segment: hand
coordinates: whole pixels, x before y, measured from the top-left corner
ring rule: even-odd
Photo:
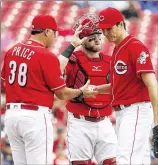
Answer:
[[[88,37],[85,37],[81,39],[80,40],[79,35],[82,31],[82,25],[80,25],[76,30],[74,35],[73,35],[71,44],[75,47],[77,47],[81,45],[87,38]]]
[[[98,91],[94,91],[89,88],[90,85],[91,87],[90,82],[90,80],[88,80],[85,85],[80,88],[81,91],[82,89],[84,99],[86,97],[90,97],[95,98],[95,95],[99,94],[98,93]]]
[[[154,127],[153,130],[153,137],[152,141],[153,147],[153,151],[155,158],[158,158],[158,125]]]
[[[93,89],[93,91],[97,91],[99,95],[100,94],[110,94],[111,90],[110,92],[111,84],[104,84],[102,85],[97,86],[93,85],[89,85],[92,87],[89,87]]]
[[[98,89],[96,85],[89,85],[88,88],[90,91],[98,91]]]

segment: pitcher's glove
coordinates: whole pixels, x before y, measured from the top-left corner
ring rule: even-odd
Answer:
[[[155,158],[158,158],[158,125],[154,127],[153,130],[153,137],[152,141],[153,147],[153,151]]]

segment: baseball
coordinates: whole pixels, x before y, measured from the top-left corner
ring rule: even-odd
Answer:
[[[94,91],[94,87],[92,86],[88,86],[89,91]]]

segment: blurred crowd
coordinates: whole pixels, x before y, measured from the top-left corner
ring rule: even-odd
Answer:
[[[67,115],[67,111],[65,107],[65,102],[61,101],[56,98],[55,104],[52,110],[52,114],[54,117],[53,124],[55,129],[54,130],[55,137],[54,141],[54,145],[52,149],[52,164],[55,165],[64,165],[69,164],[68,157],[67,159],[67,154],[68,150],[66,144],[66,135]],[[158,13],[158,2],[156,1],[121,1],[109,1],[90,1],[84,0],[86,1],[67,1],[68,3],[72,3],[77,5],[78,7],[82,8],[86,8],[91,6],[95,6],[98,11],[110,6],[116,7],[121,10],[126,19],[130,21],[132,21],[136,19],[138,20],[141,18],[141,14],[142,10],[146,10],[147,9],[153,12],[154,13]],[[5,103],[5,91],[2,91],[1,96],[1,137],[0,141],[1,155],[1,164],[4,165],[13,165],[13,161],[9,142],[4,130],[4,125]],[[4,45],[7,45],[9,40],[11,40],[11,34],[8,34],[8,39],[4,42],[0,42],[2,43],[1,47],[1,51],[3,51]],[[153,161],[152,165],[153,164],[158,164],[158,160],[154,159],[152,152],[151,153],[151,158]],[[115,117],[114,113],[111,117],[111,121],[115,127]],[[94,159],[94,163],[95,165],[95,161]]]

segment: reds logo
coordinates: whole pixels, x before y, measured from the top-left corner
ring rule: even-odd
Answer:
[[[118,60],[115,65],[114,67],[116,72],[116,73],[121,74],[125,74],[127,71],[127,67],[126,63],[120,60]]]

